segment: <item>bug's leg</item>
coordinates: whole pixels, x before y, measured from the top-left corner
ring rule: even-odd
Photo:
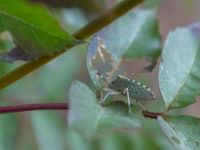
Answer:
[[[127,98],[128,106],[129,114],[131,111],[131,105],[129,92],[128,88],[124,88],[126,89],[122,92],[125,94],[126,93],[127,94]]]
[[[107,98],[111,95],[117,95],[122,93],[115,91],[114,91],[110,89],[109,90],[105,90],[103,91],[108,91],[108,92],[103,98],[103,94],[101,94],[101,98],[99,103],[103,105],[105,105],[109,103],[110,102],[112,101],[107,101]]]
[[[108,94],[114,92],[112,89],[107,88],[103,88],[100,94],[100,104],[103,100],[104,102],[106,98],[110,95],[111,95],[113,94]],[[103,98],[103,92],[107,92],[107,93]]]
[[[103,92],[112,92],[113,90],[108,88],[104,88],[100,90],[100,92],[99,90],[97,94],[98,100],[100,97],[100,102],[103,98]]]

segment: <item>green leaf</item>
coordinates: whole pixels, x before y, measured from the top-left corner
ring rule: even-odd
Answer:
[[[93,138],[91,142],[86,142],[76,131],[72,130],[68,130],[67,133],[67,149],[74,150],[78,150],[82,149],[86,150],[124,150],[147,150],[145,149],[152,150],[167,150],[171,149],[175,150],[175,147],[166,139],[160,129],[158,131],[159,125],[153,120],[147,119],[149,120],[145,120],[145,122],[140,130],[134,130],[134,134],[133,132],[112,132],[101,135],[96,138]]]
[[[155,139],[150,138],[147,133],[145,134],[140,133],[142,132],[129,133],[125,132],[127,133],[113,133],[108,135],[104,135],[100,140],[99,143],[101,144],[100,146],[102,150],[138,150],[158,150],[162,148],[153,140]]]
[[[20,53],[25,53],[29,59],[37,58],[42,55],[49,55],[56,52],[63,51],[67,47],[75,44],[75,40],[71,37],[62,29],[57,21],[53,17],[49,15],[49,13],[46,8],[42,7],[41,5],[37,5],[29,2],[25,0],[4,0],[0,2],[0,32],[9,31],[12,35],[16,43],[16,44],[20,46]],[[5,55],[2,55],[3,59],[13,61],[19,59],[12,56],[8,57],[15,52],[5,53]]]
[[[200,24],[196,24],[191,26],[183,28],[178,28],[172,32],[170,32],[165,42],[162,56],[163,60],[160,65],[159,76],[159,83],[161,92],[165,102],[167,108],[174,108],[183,107],[190,104],[195,102],[196,95],[200,95],[200,45],[200,41],[199,34],[200,32],[195,31],[200,29]]]
[[[111,108],[106,107],[102,107],[102,106],[98,104],[95,94],[84,84],[78,81],[77,81],[72,84],[72,85],[69,91],[69,108],[67,120],[68,120],[69,127],[73,129],[86,139],[90,141],[94,136],[100,134],[117,130],[132,130],[137,128],[140,127],[140,121],[138,114],[137,115],[136,112],[131,113],[128,117],[128,110],[126,105],[126,109],[125,109],[121,106],[116,109],[111,111]],[[125,110],[125,112],[121,111]]]
[[[37,112],[32,112],[31,114],[31,118],[32,124],[36,138],[38,145],[39,149],[42,150],[56,150],[54,149],[60,150],[64,150],[65,148],[64,143],[65,145],[64,136],[64,128],[63,123],[61,119],[58,114],[52,112],[46,111],[39,111]]]
[[[109,5],[109,2],[105,1],[104,3],[104,0],[102,1],[91,0],[81,1],[80,0],[76,1],[77,0],[73,1],[57,1],[35,0],[31,0],[37,2],[41,2],[45,4],[54,8],[60,8],[71,9],[75,8],[81,10],[88,15],[94,15],[99,13],[103,11],[107,5],[106,6],[107,2]],[[114,3],[116,2],[111,2]]]
[[[84,139],[75,131],[70,129],[67,129],[66,136],[66,141],[67,149],[70,150],[90,150],[89,146],[90,147],[88,143],[86,143]]]
[[[19,131],[17,119],[15,115],[13,114],[5,114],[0,116],[0,126],[1,130],[0,135],[0,149],[3,150],[11,150],[15,149],[17,143],[16,143],[18,136],[17,138],[18,134],[18,129]],[[2,105],[2,102],[1,103]]]
[[[168,116],[163,118],[161,117],[158,118],[158,121],[161,127],[161,128],[165,134],[174,145],[178,148],[182,150],[195,150],[200,149],[200,126],[200,119],[198,118],[193,117],[189,116]]]
[[[131,59],[138,58],[145,58],[151,61],[155,61],[159,57],[161,52],[160,45],[160,37],[158,29],[158,22],[156,18],[155,10],[147,9],[138,9],[131,11],[97,33],[93,36],[89,44],[87,51],[86,59],[87,63],[87,68],[92,80],[97,88],[101,85],[95,75],[93,62],[99,54],[99,50],[104,55],[105,52],[109,54],[111,58],[109,64],[114,63],[114,66],[117,66],[121,62],[123,58]]]

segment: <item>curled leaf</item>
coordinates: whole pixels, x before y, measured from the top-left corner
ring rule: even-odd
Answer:
[[[155,10],[149,9],[137,9],[131,11],[125,15],[115,21],[111,24],[95,34],[92,38],[88,46],[86,58],[87,64],[87,68],[94,85],[98,88],[100,87],[101,83],[95,74],[95,67],[93,63],[97,56],[99,55],[103,63],[105,58],[108,54],[110,58],[109,62],[105,62],[109,65],[110,64],[112,68],[109,73],[112,73],[116,71],[118,66],[123,59],[127,59],[144,58],[151,61],[156,61],[159,56],[161,52],[160,45],[160,36],[158,30],[158,23],[156,17]]]

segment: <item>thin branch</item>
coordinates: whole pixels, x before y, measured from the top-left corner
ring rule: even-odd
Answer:
[[[68,110],[68,103],[38,103],[36,104],[25,104],[21,105],[7,106],[0,106],[0,114],[13,113],[29,111],[44,110]],[[144,117],[148,118],[157,119],[158,116],[164,116],[167,114],[164,112],[154,112],[144,111],[142,112]]]
[[[89,23],[84,27],[79,30],[72,35],[75,38],[79,40],[83,40],[87,38],[104,27],[112,22],[112,21],[121,16],[140,3],[144,1],[142,0],[125,0],[123,1],[113,8],[105,12]],[[10,72],[1,78],[0,79],[0,89],[1,89],[7,86],[25,76],[31,72],[42,66],[50,61],[64,53],[66,51],[61,51],[63,52],[59,52],[52,55],[47,56],[43,56],[36,60],[29,62]],[[69,49],[73,47],[75,45],[72,45],[68,47],[66,48]]]
[[[92,21],[78,31],[73,34],[72,36],[73,36],[77,39],[84,39],[90,36],[104,27],[127,12],[131,9],[136,6],[140,3],[144,1],[142,0],[125,0],[123,1],[114,7],[109,10],[102,13],[102,14]]]
[[[68,108],[68,104],[66,103],[45,103],[41,104],[25,104],[21,105],[7,106],[0,106],[0,114],[11,113],[21,112],[28,111],[43,110],[67,110]]]

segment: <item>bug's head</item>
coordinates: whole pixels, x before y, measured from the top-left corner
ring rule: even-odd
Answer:
[[[126,84],[127,80],[128,79],[126,79],[120,75],[118,75],[117,78],[108,84],[108,88],[110,88],[115,90],[122,91],[124,88],[125,87],[124,84]]]
[[[118,84],[119,83],[115,80],[113,81],[111,81],[108,85],[109,88],[114,89],[115,89],[115,88]]]

